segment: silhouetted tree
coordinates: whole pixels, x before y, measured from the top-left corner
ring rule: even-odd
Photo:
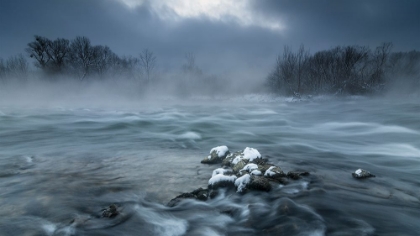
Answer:
[[[103,75],[114,67],[117,60],[117,55],[111,51],[111,50],[108,46],[104,46],[100,45],[98,46],[94,46],[93,49],[93,66],[96,72],[101,76]]]
[[[144,49],[140,55],[140,64],[143,71],[145,72],[146,76],[147,82],[150,82],[151,75],[155,67],[156,63],[156,58],[152,52],[147,49]]]
[[[5,65],[5,76],[13,78],[24,79],[26,79],[28,74],[28,63],[21,53],[20,55],[10,57],[6,62]]]
[[[36,66],[44,70],[45,70],[50,60],[50,56],[48,55],[48,51],[51,44],[51,40],[47,39],[47,38],[36,35],[34,36],[36,41],[28,43],[28,48],[26,48],[26,50],[30,57],[35,59],[36,60],[35,65]]]
[[[6,76],[6,66],[4,61],[1,57],[0,60],[0,79],[4,79]]]
[[[65,66],[65,62],[68,57],[70,52],[69,41],[70,40],[59,38],[55,39],[57,40],[51,41],[47,47],[47,53],[49,60],[48,66],[52,72],[57,73],[62,71]]]
[[[383,43],[383,44],[377,47],[373,55],[373,72],[371,78],[371,85],[378,85],[382,83],[383,83],[385,67],[386,67],[386,63],[388,60],[389,55],[392,47],[392,43]]]
[[[95,56],[95,52],[92,46],[90,40],[86,37],[81,37],[80,36],[72,40],[70,47],[71,52],[70,57],[70,61],[73,66],[77,72],[81,71],[82,73],[80,79],[81,80],[83,80],[90,72],[94,64]]]

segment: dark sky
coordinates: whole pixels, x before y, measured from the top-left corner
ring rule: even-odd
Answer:
[[[189,52],[195,54],[198,66],[219,73],[242,72],[248,75],[262,76],[273,66],[276,55],[281,52],[284,45],[289,45],[296,49],[302,42],[311,52],[339,45],[364,45],[373,48],[383,42],[394,42],[394,50],[420,50],[420,1],[416,0],[244,0],[73,0],[0,0],[0,57],[5,58],[18,53],[23,53],[27,43],[31,41],[36,34],[53,39],[60,37],[71,39],[77,36],[87,36],[95,44],[109,45],[116,54],[137,56],[140,51],[147,48],[153,51],[158,59],[160,70],[168,70],[179,67],[183,62],[185,54]]]

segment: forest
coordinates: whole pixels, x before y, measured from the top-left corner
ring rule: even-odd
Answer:
[[[275,94],[299,97],[303,95],[317,95],[321,94],[344,95],[359,95],[378,94],[396,87],[405,88],[407,92],[420,92],[420,52],[415,50],[404,52],[392,52],[393,43],[384,43],[373,49],[365,46],[337,46],[330,49],[312,53],[302,45],[294,52],[290,46],[284,46],[284,50],[276,58],[272,71],[267,73],[268,77],[259,79],[267,91]],[[141,86],[148,86],[159,79],[165,83],[170,80],[161,79],[156,66],[158,59],[152,51],[145,49],[136,56],[120,56],[113,52],[107,45],[93,45],[88,37],[79,36],[71,40],[60,38],[53,40],[35,34],[34,40],[28,43],[25,49],[26,55],[19,54],[6,59],[0,58],[0,79],[4,84],[11,80],[16,81],[25,81],[33,78],[34,74],[43,80],[50,81],[58,81],[71,79],[77,81],[97,81],[114,78],[138,81]],[[177,76],[175,84],[179,93],[186,94],[203,87],[210,88],[209,91],[228,91],[220,89],[227,84],[225,80],[216,76],[204,74],[202,70],[196,65],[194,53],[187,53],[184,57],[184,63],[181,69],[181,75]],[[36,67],[31,67],[28,63],[32,63]]]
[[[404,87],[412,92],[419,91],[420,85],[420,52],[415,50],[407,52],[392,52],[392,43],[384,43],[372,50],[368,47],[362,46],[338,46],[328,50],[318,51],[312,55],[302,44],[295,53],[287,46],[285,46],[282,54],[278,55],[275,66],[267,79],[267,85],[273,92],[287,95],[300,96],[304,94],[339,94],[362,95],[379,93],[396,87]]]

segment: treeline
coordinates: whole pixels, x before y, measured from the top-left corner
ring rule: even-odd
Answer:
[[[350,46],[342,47],[340,46],[327,50],[320,51],[312,54],[302,45],[295,53],[287,46],[284,47],[283,53],[278,56],[273,70],[269,75],[266,82],[272,92],[288,95],[299,96],[304,94],[308,95],[321,94],[369,94],[383,91],[397,84],[401,85],[405,85],[413,90],[420,89],[420,52],[416,51],[404,52],[391,52],[392,47],[392,43],[384,43],[372,50],[368,47],[360,46]]]
[[[32,79],[35,75],[42,80],[52,80],[57,81],[65,79],[70,79],[82,81],[98,81],[107,78],[122,80],[120,79],[126,79],[139,82],[138,85],[144,87],[151,85],[156,86],[174,93],[184,96],[188,96],[192,94],[210,94],[216,91],[223,91],[223,87],[226,87],[226,81],[220,77],[205,74],[197,65],[194,53],[186,53],[178,72],[174,71],[169,74],[164,75],[160,74],[156,67],[157,59],[153,52],[147,49],[138,53],[138,56],[119,56],[111,50],[108,46],[100,45],[93,45],[89,38],[81,36],[71,40],[60,38],[53,40],[41,36],[35,35],[33,40],[27,44],[26,51],[27,57],[20,54],[5,60],[0,59],[0,80],[6,81],[7,80],[14,81]],[[30,71],[30,66],[26,58],[30,59],[37,69],[34,71]]]
[[[25,58],[22,54],[18,54],[20,55],[10,57],[6,61],[1,58],[0,59],[0,80],[4,80],[6,78],[15,78],[26,79],[28,75],[29,68],[29,64]]]
[[[61,38],[53,40],[40,36],[36,35],[34,41],[28,43],[25,50],[29,58],[33,60],[35,67],[39,68],[44,78],[52,78],[56,79],[64,76],[78,79],[114,77],[116,76],[129,78],[142,79],[146,81],[150,81],[153,75],[156,62],[156,57],[150,50],[146,49],[139,53],[139,57],[127,56],[120,57],[107,46],[101,45],[93,45],[88,37],[79,36],[72,40]],[[9,78],[27,78],[29,65],[24,56],[20,55],[4,60],[0,59],[0,77]]]

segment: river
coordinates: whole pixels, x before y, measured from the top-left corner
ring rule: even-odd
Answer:
[[[237,99],[192,99],[181,101],[142,102],[113,107],[60,105],[40,106],[15,106],[2,104],[0,108],[0,235],[225,235],[420,235],[420,102],[415,99],[393,99],[360,97],[313,99],[302,101],[287,99],[262,99],[253,96]],[[230,151],[242,150],[247,147],[255,148],[272,163],[281,167],[284,171],[297,170],[308,171],[310,175],[285,185],[275,184],[270,192],[250,192],[244,195],[231,192],[222,192],[214,199],[204,202],[187,200],[174,207],[166,207],[168,201],[178,195],[201,187],[206,188],[212,173],[220,165],[207,165],[199,163],[214,146],[227,145]],[[115,203],[121,212],[116,218],[101,218],[101,210]],[[360,167],[377,176],[359,181],[350,175]]]

